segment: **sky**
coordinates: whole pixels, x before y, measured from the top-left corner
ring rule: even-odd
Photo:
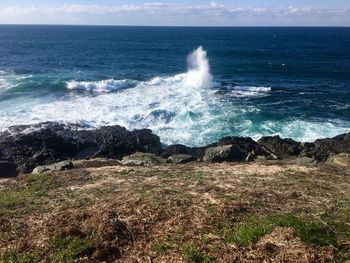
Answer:
[[[103,25],[139,25],[162,26],[350,26],[350,0],[241,0],[191,1],[185,0],[167,1],[157,0],[153,1],[131,0],[54,0],[0,0],[0,24],[50,24]]]

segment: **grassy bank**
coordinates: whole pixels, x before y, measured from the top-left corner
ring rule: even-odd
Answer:
[[[263,262],[345,262],[350,259],[350,171],[324,165],[308,167],[275,162],[271,163],[231,164],[212,164],[194,163],[186,165],[167,165],[148,167],[132,167],[120,166],[77,169],[59,173],[24,175],[15,180],[3,181],[0,185],[0,262],[111,262],[115,261],[126,262]]]

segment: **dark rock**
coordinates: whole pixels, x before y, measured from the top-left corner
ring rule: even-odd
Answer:
[[[54,172],[61,171],[71,169],[75,167],[71,161],[62,161],[60,162],[49,165],[39,166],[34,169],[32,173],[37,173]]]
[[[31,126],[25,125],[10,127],[8,131],[0,133],[0,147],[2,156],[10,156],[18,166],[18,172],[31,172],[35,166],[50,164],[67,159],[78,159],[99,157],[103,157],[115,159],[120,159],[124,156],[140,151],[160,154],[161,150],[160,138],[147,129],[130,131],[120,126],[108,126],[96,129],[84,130],[80,125],[68,125],[48,122]]]
[[[283,139],[278,136],[265,136],[267,137],[262,137],[259,141],[258,139],[258,144],[262,146],[265,151],[270,153],[274,158],[283,159],[287,159],[293,157],[295,157],[299,155],[301,151],[300,143],[297,142],[291,139]]]
[[[185,154],[176,154],[178,155],[173,155],[169,157],[168,157],[167,161],[171,163],[180,163],[182,164],[191,162],[196,160],[196,158],[191,155]]]
[[[206,149],[204,157],[203,156],[203,161],[208,162],[225,162],[223,161],[232,162],[236,162],[245,161],[246,155],[245,153],[240,150],[240,148],[234,145],[225,145],[221,146],[213,147]]]
[[[314,155],[316,159],[322,161],[326,161],[329,156],[338,154],[343,153],[350,153],[350,133],[346,133],[348,134],[341,134],[332,138],[320,139],[319,139],[314,142],[315,146],[309,153],[310,154]]]
[[[0,160],[0,178],[12,178],[17,176],[16,167],[16,165],[12,162],[5,160]]]
[[[196,158],[197,159],[202,159],[204,155],[205,151],[205,149],[209,146],[203,147],[188,147],[184,145],[178,144],[174,144],[176,145],[171,145],[163,149],[161,156],[164,158],[167,158],[174,155],[184,154],[186,155],[190,155]]]
[[[218,141],[215,145],[217,146],[230,145],[234,145],[238,147],[243,151],[246,152],[250,152],[254,150],[257,150],[258,146],[258,145],[252,138],[248,137],[243,137],[234,136],[230,137],[224,137]]]
[[[268,159],[272,155],[265,150],[256,142],[251,138],[249,137],[242,137],[234,136],[232,137],[225,137],[221,139],[216,143],[212,146],[214,146],[233,145],[239,149],[239,150],[245,154],[245,158],[241,161],[251,161],[255,160],[258,156],[264,156]]]

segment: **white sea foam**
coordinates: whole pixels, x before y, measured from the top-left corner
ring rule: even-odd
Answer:
[[[272,88],[270,87],[265,87],[247,86],[233,86],[235,87],[230,87],[231,95],[237,97],[242,97],[261,96],[267,96],[272,90]]]
[[[128,87],[134,83],[135,82],[127,79],[121,80],[107,79],[109,80],[93,81],[76,81],[74,80],[67,82],[66,88],[72,90],[81,90],[93,92],[109,92],[114,91]]]

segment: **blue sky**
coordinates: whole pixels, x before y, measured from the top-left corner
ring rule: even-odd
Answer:
[[[240,0],[192,1],[180,0],[172,1],[152,0],[148,1],[134,0],[99,0],[31,0],[0,0],[0,23],[5,24],[85,24],[108,25],[161,25],[166,26],[170,25],[179,26],[252,26],[256,25],[265,26],[350,26],[350,0],[291,0],[287,1],[275,0]]]

